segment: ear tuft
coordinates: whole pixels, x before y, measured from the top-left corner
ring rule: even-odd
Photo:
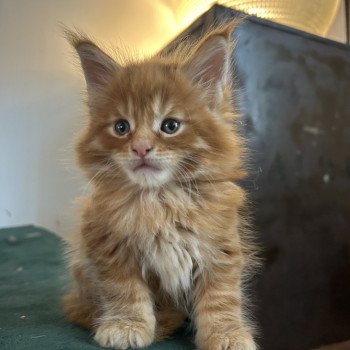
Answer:
[[[229,79],[230,54],[231,54],[233,44],[232,43],[231,36],[232,32],[238,23],[234,21],[210,32],[198,43],[194,50],[194,53],[185,64],[185,71],[195,85],[200,85],[210,91],[215,96],[228,83]]]
[[[224,83],[227,74],[228,58],[228,44],[226,38],[216,35],[208,38],[197,51],[187,65],[187,72],[193,82],[206,85],[214,85],[218,83]]]
[[[76,50],[79,56],[86,82],[89,96],[103,90],[110,82],[118,70],[119,66],[112,58],[105,53],[95,44],[85,36],[65,29],[65,35],[67,39]]]

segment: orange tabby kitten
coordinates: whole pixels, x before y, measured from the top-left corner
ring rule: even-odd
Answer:
[[[79,56],[86,80],[88,96],[89,120],[76,146],[79,164],[85,171],[93,187],[90,196],[84,200],[81,228],[71,247],[70,264],[76,286],[65,298],[65,311],[73,322],[89,328],[94,332],[96,341],[102,346],[120,349],[143,347],[170,334],[189,316],[194,323],[196,331],[196,343],[200,350],[256,350],[251,329],[242,311],[242,278],[246,273],[251,252],[246,242],[246,232],[240,212],[245,200],[245,193],[234,181],[243,178],[242,160],[243,146],[235,126],[236,117],[231,101],[229,61],[232,48],[231,33],[233,26],[229,25],[212,31],[190,49],[178,51],[167,57],[157,56],[141,61],[124,60],[123,65],[112,59],[87,38],[70,33],[69,37]]]

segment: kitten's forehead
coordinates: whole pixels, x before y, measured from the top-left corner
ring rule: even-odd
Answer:
[[[158,117],[163,116],[161,115],[166,115],[171,112],[174,106],[174,103],[171,98],[164,98],[164,96],[162,96],[161,92],[156,92],[151,100],[151,107],[153,110],[155,116]]]
[[[126,118],[133,118],[137,122],[146,121],[153,122],[154,119],[169,116],[175,117],[174,114],[187,114],[188,107],[191,96],[191,92],[184,86],[182,73],[176,68],[160,64],[148,63],[140,63],[142,64],[125,67],[116,78],[113,86],[111,99],[115,101],[115,107],[117,114]]]
[[[133,120],[137,124],[148,122],[152,123],[153,125],[157,125],[167,116],[171,114],[171,116],[175,117],[175,113],[179,117],[181,113],[174,111],[174,101],[170,98],[164,98],[161,92],[155,92],[154,94],[150,95],[147,101],[141,105],[139,103],[139,98],[132,95],[126,96],[124,100],[118,103],[117,108],[117,113],[129,120]]]

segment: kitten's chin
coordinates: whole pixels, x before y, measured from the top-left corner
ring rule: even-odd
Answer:
[[[170,181],[171,177],[169,170],[161,169],[149,166],[142,166],[135,169],[127,169],[127,173],[131,181],[136,184],[142,187],[159,187]]]

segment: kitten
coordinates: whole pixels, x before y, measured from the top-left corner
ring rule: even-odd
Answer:
[[[242,310],[242,280],[252,263],[250,246],[247,242],[241,210],[245,203],[245,193],[234,181],[245,177],[242,160],[244,149],[235,125],[237,119],[231,101],[229,62],[232,48],[231,32],[234,26],[230,24],[213,30],[205,35],[201,41],[185,50],[178,50],[168,57],[157,56],[139,61],[125,60],[123,65],[115,61],[87,38],[69,32],[69,37],[79,56],[87,85],[89,115],[88,122],[79,139],[76,148],[79,165],[86,173],[93,187],[91,194],[85,199],[80,230],[71,246],[70,265],[76,285],[64,298],[66,315],[74,322],[92,330],[100,346],[122,349],[143,347],[169,335],[189,316],[196,328],[195,342],[200,350],[240,349],[245,350],[256,349],[251,330]]]

